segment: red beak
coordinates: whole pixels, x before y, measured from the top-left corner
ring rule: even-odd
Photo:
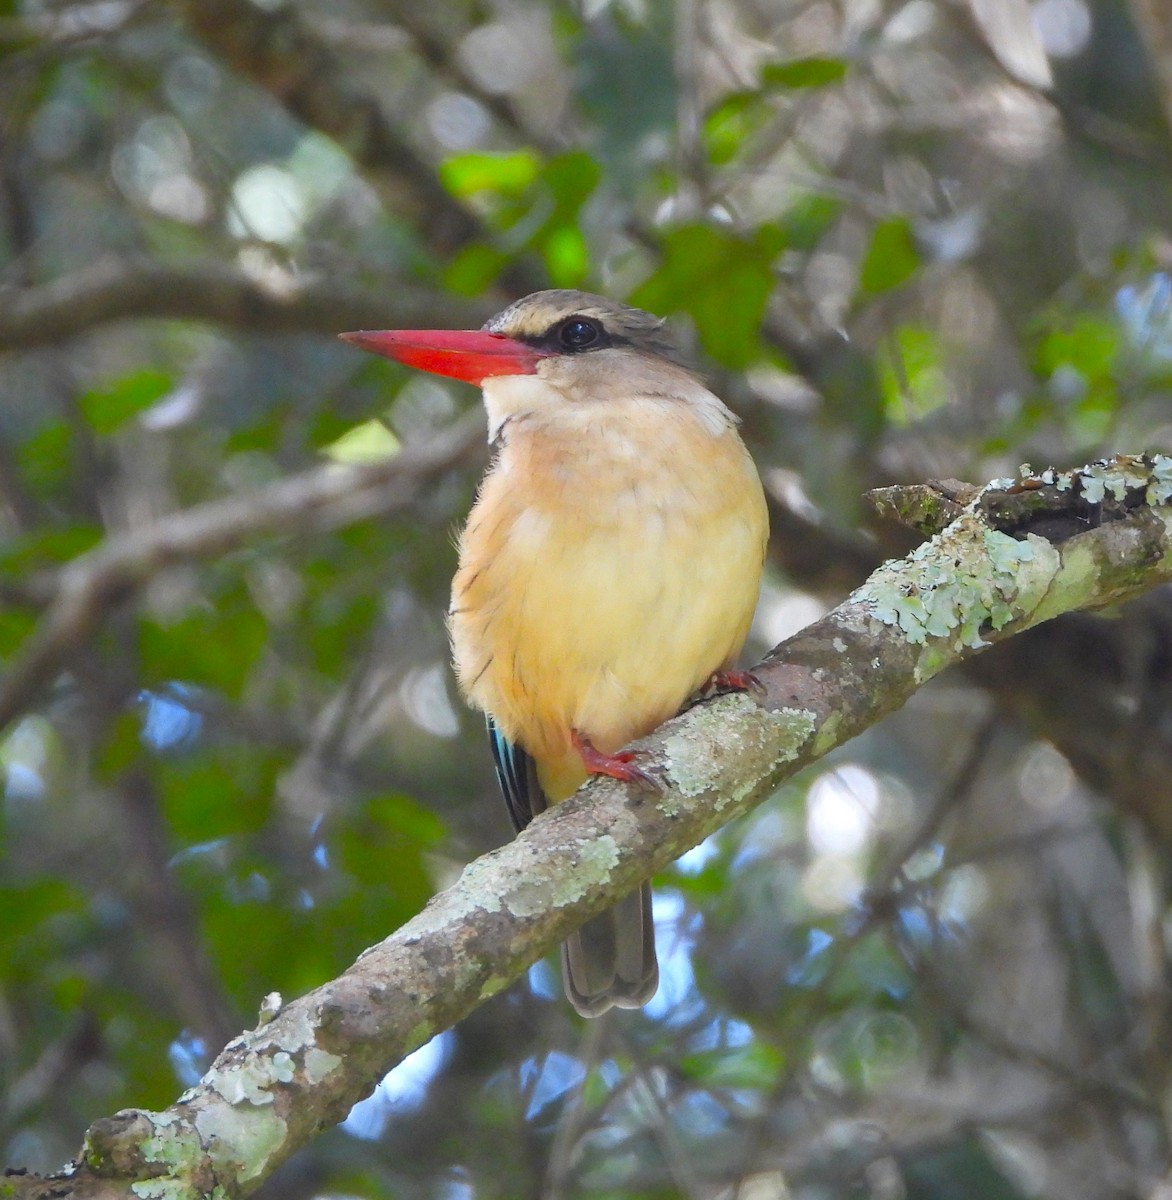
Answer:
[[[479,331],[411,330],[407,331],[360,331],[339,334],[341,339],[359,347],[415,368],[479,385],[486,378],[496,376],[534,374],[538,363],[550,354],[501,334]]]

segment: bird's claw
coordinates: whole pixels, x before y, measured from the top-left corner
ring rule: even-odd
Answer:
[[[585,735],[574,729],[571,735],[573,746],[578,753],[587,772],[591,775],[602,775],[632,784],[644,790],[659,792],[663,790],[663,782],[651,771],[634,764],[639,756],[638,752],[630,750],[619,751],[613,754],[606,754],[598,750]]]
[[[752,671],[735,669],[717,670],[709,678],[701,690],[706,693],[711,690],[721,690],[753,693],[756,698],[763,699],[767,690],[762,680]]]

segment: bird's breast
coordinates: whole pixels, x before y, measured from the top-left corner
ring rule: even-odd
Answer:
[[[608,753],[672,715],[695,688],[737,654],[747,633],[758,593],[766,530],[764,501],[756,471],[732,425],[723,421],[717,430],[677,400],[642,397],[560,414],[560,420],[513,418],[461,538],[459,569],[454,581],[450,625],[457,676],[472,702],[492,714],[507,737],[521,744],[540,761],[567,755],[571,728],[583,733]]]

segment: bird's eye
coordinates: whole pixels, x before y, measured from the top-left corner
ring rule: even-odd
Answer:
[[[587,349],[599,341],[602,334],[601,328],[597,322],[581,317],[572,317],[563,323],[558,332],[559,341],[564,350],[575,351]]]

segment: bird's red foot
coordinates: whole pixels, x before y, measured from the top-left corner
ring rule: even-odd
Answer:
[[[715,671],[709,678],[701,690],[705,692],[712,690],[725,690],[745,692],[751,692],[759,698],[766,694],[765,685],[757,675],[748,670],[728,669]]]
[[[598,750],[585,735],[576,730],[571,730],[572,744],[580,756],[586,771],[591,775],[603,775],[647,789],[658,791],[662,790],[662,784],[653,774],[634,764],[639,754],[634,751],[620,751],[614,754],[606,754]]]

